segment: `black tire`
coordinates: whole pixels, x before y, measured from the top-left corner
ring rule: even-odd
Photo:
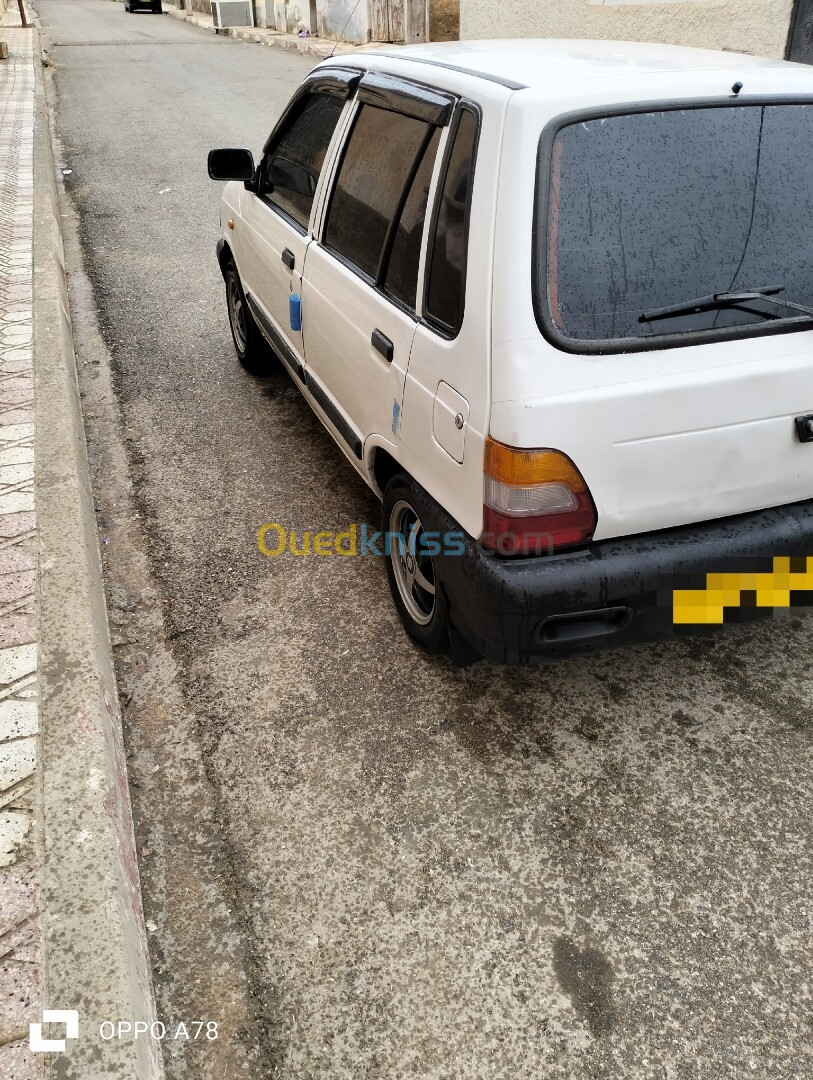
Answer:
[[[416,481],[405,474],[398,474],[389,481],[384,492],[382,512],[382,532],[386,540],[385,557],[388,581],[393,600],[400,619],[408,635],[429,654],[447,653],[449,647],[449,625],[447,604],[438,572],[440,560],[434,557],[420,541],[424,532],[440,532],[432,499]],[[397,536],[404,537],[403,547]]]
[[[227,307],[229,322],[236,353],[242,366],[253,374],[263,374],[275,367],[275,358],[256,324],[248,306],[237,269],[233,262],[229,260],[224,267]]]
[[[163,9],[161,0],[156,0],[152,5],[152,12],[158,14],[163,14]]]

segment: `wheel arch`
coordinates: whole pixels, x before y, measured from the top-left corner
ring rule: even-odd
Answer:
[[[226,268],[229,263],[236,265],[233,254],[229,245],[226,241],[221,239],[218,243],[217,248],[217,257],[222,276],[225,281],[226,273]]]
[[[383,447],[377,445],[372,451],[368,468],[369,474],[374,483],[377,496],[382,499],[385,488],[391,479],[399,473],[410,476],[409,472]]]

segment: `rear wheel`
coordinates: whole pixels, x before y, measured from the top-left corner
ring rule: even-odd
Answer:
[[[273,367],[273,355],[262,336],[248,307],[238,272],[233,262],[229,262],[225,269],[226,296],[229,320],[232,336],[239,361],[245,368],[253,373],[262,373]]]
[[[155,0],[152,5],[152,12],[158,14],[163,14],[163,9],[161,0]]]
[[[434,532],[436,537],[441,536],[435,526],[432,500],[416,481],[403,474],[398,474],[386,486],[383,502],[383,529],[387,543],[385,551],[388,581],[394,602],[403,626],[411,638],[431,655],[447,651],[449,644],[449,626],[446,602],[438,575],[438,561],[426,536],[426,532]]]

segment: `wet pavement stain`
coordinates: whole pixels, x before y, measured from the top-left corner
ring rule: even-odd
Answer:
[[[589,947],[581,949],[568,937],[560,936],[553,941],[553,969],[560,986],[570,999],[574,1009],[586,1023],[592,1035],[598,1037],[610,1033],[616,1025],[616,1009],[613,998],[613,986],[615,975],[612,965],[605,955],[597,949]]]

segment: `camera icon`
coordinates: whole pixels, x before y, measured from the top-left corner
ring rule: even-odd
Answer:
[[[42,1023],[31,1023],[29,1031],[29,1045],[32,1052],[37,1053],[53,1053],[65,1051],[67,1039],[78,1039],[79,1029],[79,1015],[77,1010],[44,1010]],[[42,1035],[42,1024],[56,1024],[58,1023],[65,1024],[66,1031],[64,1039],[44,1039]]]

